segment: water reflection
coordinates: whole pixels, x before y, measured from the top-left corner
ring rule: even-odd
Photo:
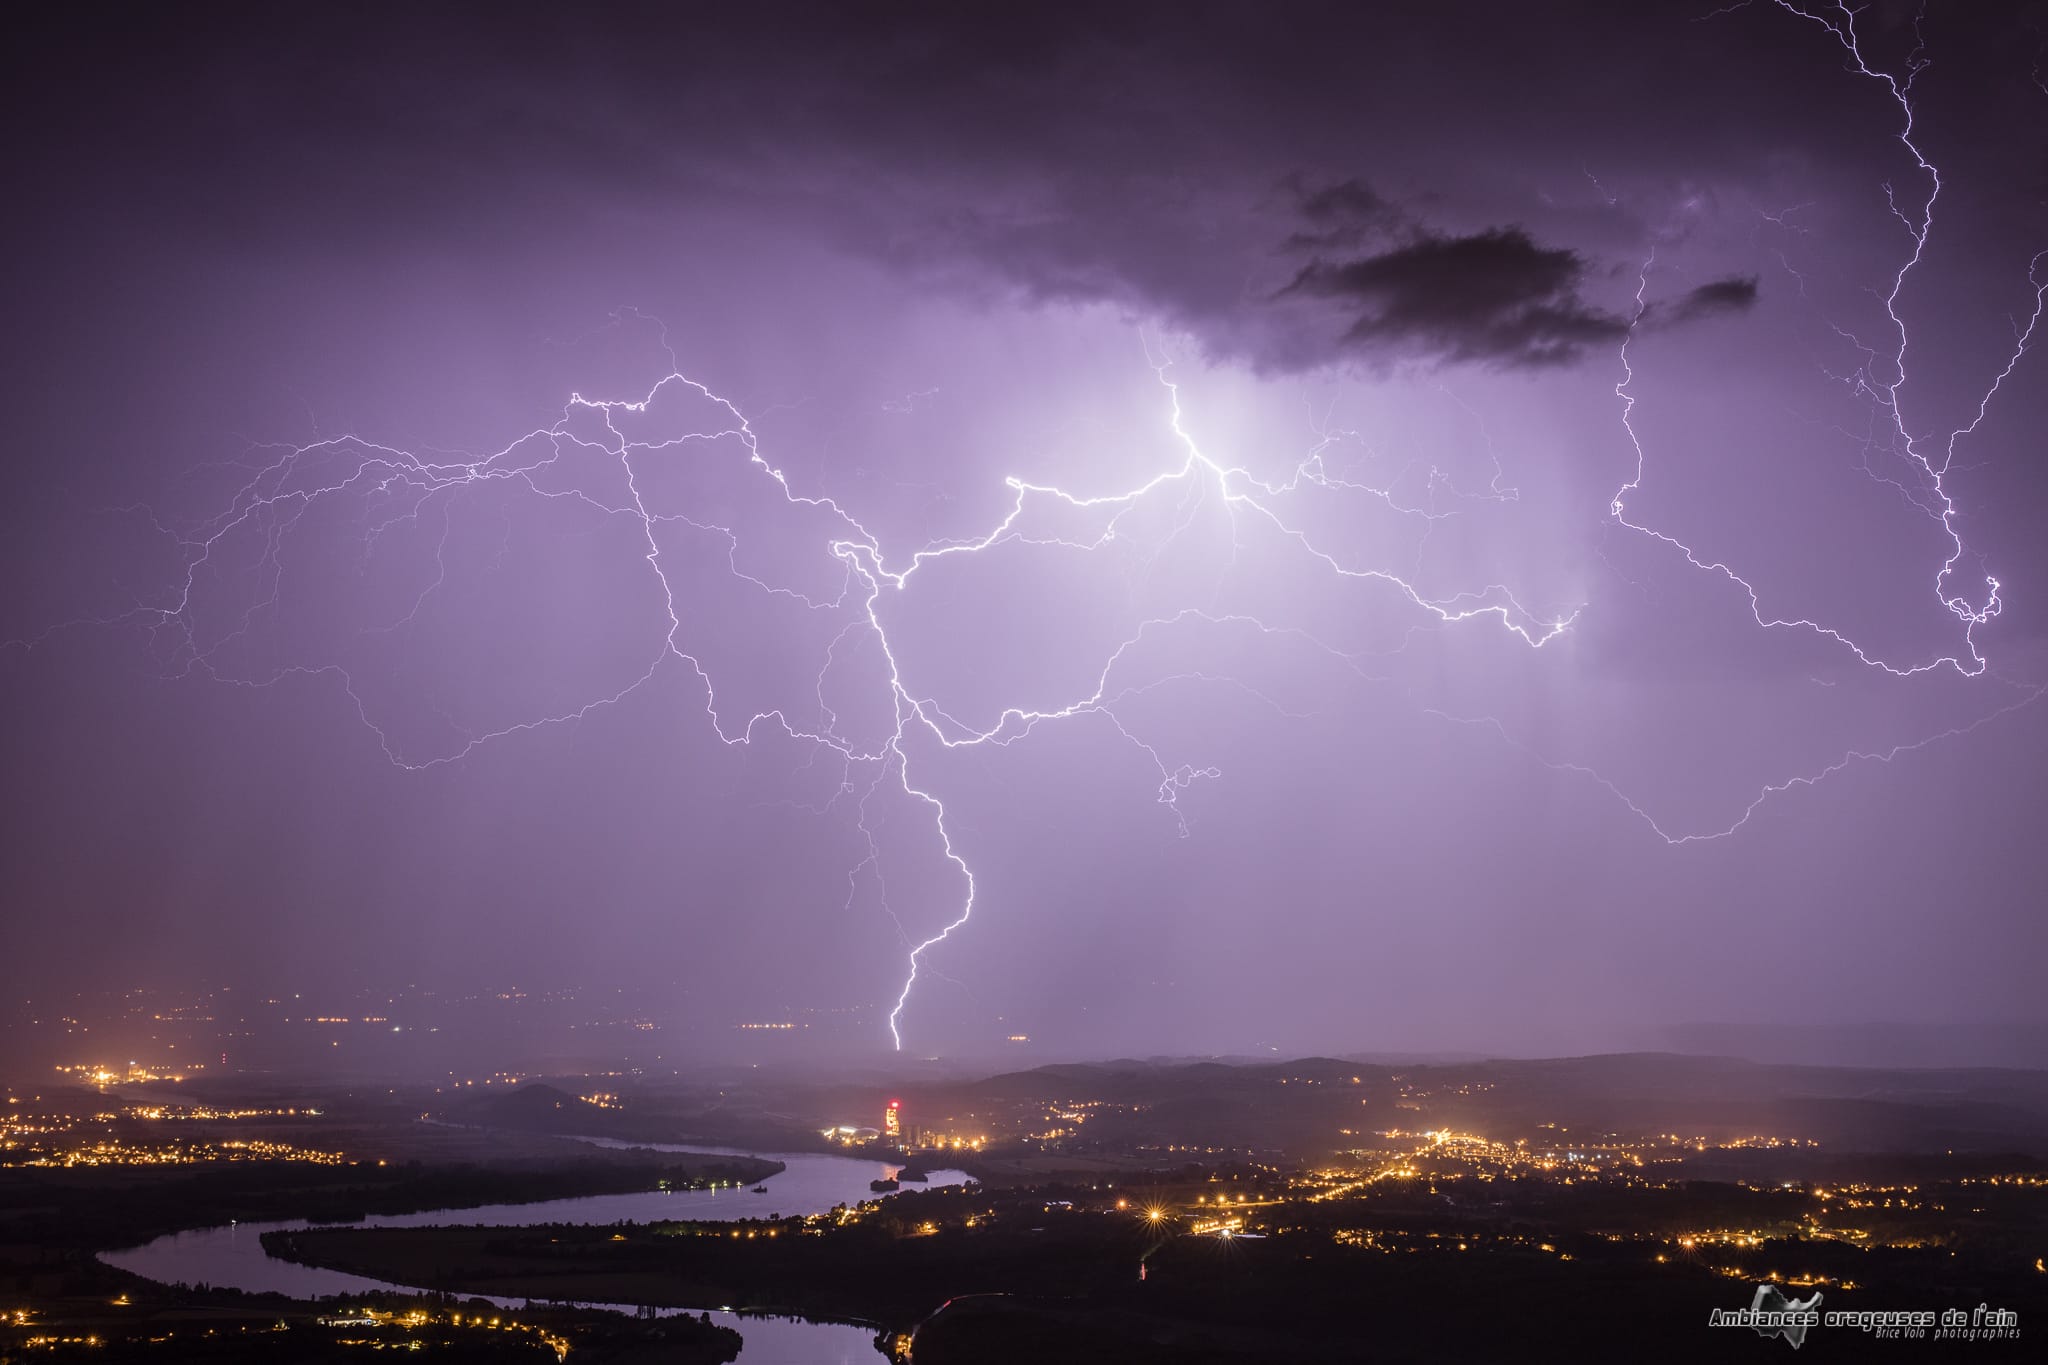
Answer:
[[[746,1187],[705,1190],[653,1191],[367,1217],[351,1227],[520,1226],[550,1223],[590,1225],[687,1219],[721,1220],[814,1214],[873,1197],[869,1182],[897,1176],[902,1167],[870,1159],[810,1153],[743,1153],[721,1148],[580,1138],[600,1147],[698,1155],[758,1155],[783,1163],[786,1169],[762,1182],[762,1193]],[[166,1235],[140,1247],[101,1254],[106,1263],[158,1282],[279,1293],[302,1299],[383,1290],[416,1288],[272,1258],[260,1245],[263,1232],[316,1227],[306,1219],[208,1228]],[[740,1359],[746,1365],[870,1365],[876,1359],[871,1328],[779,1316],[739,1314],[713,1308],[711,1320],[741,1331],[745,1342]],[[962,1184],[969,1178],[958,1170],[934,1170],[927,1185],[906,1188],[942,1188]],[[518,1308],[524,1301],[494,1298],[501,1307]],[[594,1305],[634,1312],[636,1304]]]

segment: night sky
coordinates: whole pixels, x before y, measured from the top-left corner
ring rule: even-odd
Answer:
[[[898,1024],[909,1052],[963,1053],[1021,1032],[1064,1054],[1383,1048],[1572,1051],[1657,1044],[1677,1025],[2039,1022],[2048,854],[2046,356],[2025,352],[2048,249],[2048,10],[1958,3],[1840,9],[1695,5],[556,6],[87,8],[16,31],[4,61],[9,190],[0,682],[6,709],[0,986],[633,984],[710,1028],[822,1009],[881,1050],[915,945],[973,914],[925,952]]]

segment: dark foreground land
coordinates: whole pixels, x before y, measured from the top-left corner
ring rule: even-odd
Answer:
[[[1374,1361],[2031,1360],[2048,1313],[2048,1074],[2027,1071],[1881,1072],[1640,1056],[1406,1067],[1329,1058],[1257,1063],[1112,1062],[916,1084],[736,1078],[524,1085],[471,1098],[211,1095],[175,1114],[160,1094],[46,1096],[12,1114],[0,1170],[0,1360],[329,1361],[389,1350],[448,1360],[724,1362],[741,1338],[694,1317],[650,1319],[551,1307],[504,1311],[484,1301],[720,1305],[871,1324],[881,1350],[916,1365],[1169,1365]],[[322,1303],[151,1285],[100,1263],[94,1253],[187,1227],[461,1207],[765,1177],[773,1162],[602,1149],[566,1138],[595,1131],[626,1141],[732,1141],[765,1151],[810,1148],[970,1171],[976,1186],[902,1191],[802,1217],[730,1223],[393,1229],[330,1228],[268,1235],[272,1254],[432,1290],[432,1295]],[[1709,1317],[1750,1307],[1761,1284],[1827,1311],[2009,1313],[1974,1341],[1842,1324],[1815,1327],[1798,1347]],[[847,1124],[900,1100],[904,1131],[894,1138]]]
[[[1774,1236],[1724,1252],[1672,1256],[1655,1251],[1651,1229],[1729,1212],[1765,1226],[1782,1220],[1769,1192],[1708,1188],[1643,1193],[1634,1212],[1610,1196],[1568,1199],[1534,1181],[1464,1204],[1415,1187],[1357,1200],[1288,1199],[1273,1176],[1247,1170],[1183,1172],[1179,1182],[1144,1191],[1183,1210],[1197,1189],[1239,1189],[1257,1232],[1206,1236],[1192,1212],[1152,1217],[1145,1204],[1100,1187],[941,1191],[902,1195],[834,1219],[602,1228],[324,1230],[272,1235],[276,1255],[469,1293],[682,1304],[711,1302],[881,1322],[900,1355],[922,1365],[1023,1361],[1224,1362],[1646,1359],[1724,1361],[1761,1344],[1754,1333],[1707,1327],[1712,1310],[1747,1307],[1756,1283],[1793,1264],[1832,1307],[2003,1305],[2040,1324],[2043,1276],[1992,1246],[1863,1248]],[[1864,1333],[1839,1330],[1810,1336],[1800,1359],[1831,1359],[1873,1344]],[[1972,1349],[2016,1358],[2019,1342],[1978,1342]],[[1942,1343],[1899,1342],[1923,1355]],[[1633,1224],[1643,1237],[1619,1234],[1613,1224]]]
[[[529,1307],[512,1312],[480,1300],[465,1302],[446,1296],[356,1295],[341,1303],[306,1305],[273,1295],[244,1295],[215,1291],[156,1291],[142,1289],[95,1301],[60,1302],[24,1323],[0,1328],[0,1362],[205,1362],[209,1365],[263,1365],[363,1361],[367,1352],[401,1351],[405,1357],[458,1365],[559,1365],[568,1358],[622,1365],[722,1365],[736,1358],[743,1346],[740,1333],[689,1316],[643,1319],[563,1308]]]

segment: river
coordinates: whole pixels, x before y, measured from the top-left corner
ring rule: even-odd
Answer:
[[[895,1175],[901,1167],[876,1160],[809,1153],[758,1154],[783,1163],[786,1169],[764,1181],[761,1194],[746,1188],[639,1192],[369,1217],[346,1227],[515,1226],[554,1223],[595,1225],[687,1219],[726,1220],[774,1215],[801,1216],[873,1198],[870,1181]],[[303,1220],[221,1226],[170,1234],[138,1247],[101,1254],[103,1262],[160,1283],[234,1288],[250,1292],[277,1292],[304,1299],[374,1290],[417,1289],[270,1257],[260,1242],[264,1232],[317,1226]],[[742,1365],[876,1365],[873,1328],[801,1319],[738,1314],[718,1306],[705,1306],[713,1321],[743,1333]],[[697,1146],[591,1139],[593,1145],[699,1155],[755,1155]],[[934,1170],[925,1189],[959,1185],[969,1178],[958,1170]],[[600,1305],[631,1311],[636,1305]],[[499,1300],[501,1306],[516,1307],[519,1301]]]

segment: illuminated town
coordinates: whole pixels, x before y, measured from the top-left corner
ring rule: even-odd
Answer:
[[[238,1130],[274,1131],[276,1125],[309,1129],[322,1112],[316,1108],[220,1108],[205,1104],[145,1103],[86,1111],[51,1100],[10,1096],[0,1119],[0,1166],[52,1167],[178,1165],[231,1161],[266,1161],[337,1165],[348,1159],[343,1153],[316,1149],[266,1136],[231,1136]],[[100,1067],[88,1074],[101,1096],[114,1079]],[[180,1079],[137,1076],[125,1081],[141,1090],[147,1081]]]
[[[460,1294],[486,1284],[520,1283],[535,1301],[603,1296],[553,1285],[558,1268],[604,1283],[654,1267],[719,1284],[719,1303],[793,1306],[760,1292],[789,1256],[898,1323],[883,1344],[901,1357],[923,1302],[905,1286],[953,1281],[936,1267],[1026,1257],[1041,1292],[1173,1295],[1183,1283],[1218,1305],[1238,1292],[1229,1265],[1313,1278],[1322,1263],[1422,1267],[1452,1258],[1507,1292],[1531,1275],[1626,1275],[1653,1299],[1719,1296],[1720,1286],[1764,1282],[1854,1305],[1916,1276],[2048,1291],[2040,1230],[2048,1221],[2048,1091],[2036,1136],[1922,1136],[1927,1105],[1985,1083],[1962,1074],[1886,1073],[1891,1109],[1870,1108],[1871,1073],[1760,1069],[1728,1102],[1686,1100],[1670,1078],[1717,1064],[1670,1056],[1402,1066],[1324,1058],[1283,1063],[1115,1064],[900,1080],[885,1088],[756,1069],[706,1073],[635,1065],[615,1054],[569,1073],[506,1065],[353,1088],[282,1080],[229,1065],[175,1072],[87,1055],[8,1082],[0,1118],[0,1174],[93,1180],[212,1168],[235,1181],[208,1194],[167,1186],[79,1222],[71,1235],[120,1241],[192,1219],[262,1223],[276,1181],[339,1180],[323,1206],[336,1212],[461,1198],[483,1204],[621,1189],[736,1202],[689,1213],[662,1203],[623,1225],[517,1231],[407,1229],[259,1232],[272,1256]],[[473,1333],[495,1333],[513,1346],[602,1360],[606,1328],[434,1301],[395,1302],[240,1320],[215,1332],[317,1334],[327,1350],[454,1350]],[[191,1342],[191,1329],[149,1307],[166,1292],[87,1258],[11,1310],[6,1341],[37,1354]],[[826,1154],[850,1168],[843,1187],[822,1207],[779,1207],[777,1163],[661,1168],[661,1146],[681,1140],[714,1150]],[[51,1216],[23,1184],[12,1217],[26,1229]],[[1205,1262],[1195,1249],[1227,1242],[1240,1260]],[[841,1301],[820,1287],[793,1305],[813,1311]],[[671,1337],[713,1327],[662,1318]],[[1641,1099],[1650,1078],[1675,1099]]]

